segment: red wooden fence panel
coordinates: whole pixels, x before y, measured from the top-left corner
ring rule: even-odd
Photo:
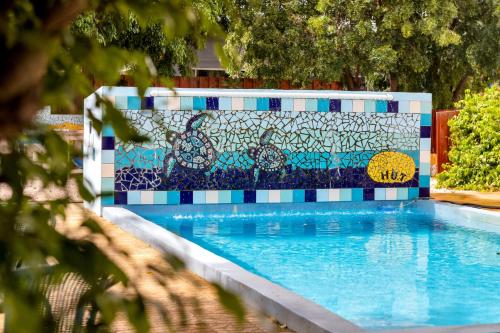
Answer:
[[[448,156],[448,152],[451,146],[451,141],[449,137],[450,133],[449,132],[448,120],[452,118],[459,113],[457,110],[436,110],[435,115],[435,144],[434,144],[436,152],[437,158],[437,164],[438,172],[444,171],[442,165],[449,162]]]

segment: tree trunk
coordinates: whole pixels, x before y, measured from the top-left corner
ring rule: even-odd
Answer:
[[[463,95],[464,91],[466,87],[469,77],[468,73],[467,75],[466,73],[458,83],[455,88],[454,87],[452,101],[455,102],[459,101]]]
[[[399,88],[399,86],[397,74],[393,73],[390,73],[389,75],[390,91],[395,92],[397,92]]]
[[[344,74],[343,72],[345,83],[347,84],[348,90],[355,91],[361,90],[360,89],[360,81],[359,79],[354,77],[350,69],[344,69]]]

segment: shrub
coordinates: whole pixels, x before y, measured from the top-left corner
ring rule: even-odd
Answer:
[[[444,166],[445,171],[437,176],[438,180],[438,186],[452,188],[470,190],[492,191],[500,189],[500,87],[496,85],[479,94],[466,93],[464,100],[457,103],[457,107],[461,109],[459,115],[449,121],[452,145],[448,155],[451,163]]]

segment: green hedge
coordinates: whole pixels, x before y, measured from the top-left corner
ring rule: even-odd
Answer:
[[[460,114],[449,121],[452,145],[448,155],[451,163],[444,166],[445,171],[438,175],[438,187],[443,187],[470,190],[491,191],[500,190],[500,86],[494,86],[479,94],[473,94],[467,92],[464,99],[456,105],[460,110]]]

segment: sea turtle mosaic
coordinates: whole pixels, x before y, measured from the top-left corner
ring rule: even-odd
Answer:
[[[287,159],[285,154],[276,146],[270,143],[274,131],[273,127],[265,131],[260,137],[258,147],[250,147],[248,150],[248,156],[255,161],[254,170],[254,181],[257,182],[259,178],[260,170],[271,172],[280,170],[283,176],[285,171],[284,167]]]
[[[216,157],[216,152],[208,136],[198,129],[209,115],[206,113],[201,113],[189,119],[186,125],[186,130],[181,133],[171,131],[167,133],[167,140],[172,146],[172,152],[165,157],[163,169],[168,178],[177,164],[189,169],[204,170],[209,169]]]

